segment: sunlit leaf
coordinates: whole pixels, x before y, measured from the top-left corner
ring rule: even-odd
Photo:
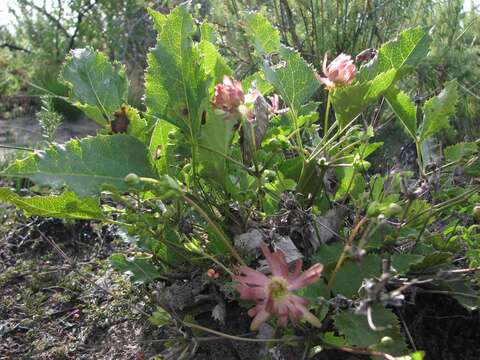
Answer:
[[[261,56],[278,51],[280,48],[280,36],[278,30],[274,28],[262,14],[258,13],[250,13],[245,16],[245,30],[247,35],[253,44],[258,55]]]
[[[87,115],[101,125],[107,124],[112,118],[115,111],[126,101],[128,92],[128,82],[124,68],[119,62],[109,63],[104,55],[95,51],[90,48],[72,50],[66,61],[62,70],[61,77],[65,83],[69,86],[70,90],[69,98],[72,103],[82,109]]]
[[[81,199],[71,192],[66,192],[60,195],[53,195],[25,197],[20,196],[8,188],[0,188],[0,199],[4,202],[12,204],[22,211],[28,216],[36,216],[62,218],[83,219],[102,219],[103,217],[98,198],[85,198]]]
[[[88,137],[81,140],[74,139],[63,145],[53,145],[45,150],[31,155],[25,159],[16,161],[3,171],[2,175],[28,178],[38,185],[49,186],[53,188],[60,188],[66,185],[70,189],[82,197],[92,195],[99,194],[104,185],[112,186],[121,191],[127,191],[128,187],[124,180],[125,176],[130,173],[134,173],[139,176],[150,177],[154,175],[146,146],[135,138],[127,135],[118,134],[110,136],[99,135],[95,137]]]
[[[385,94],[385,98],[387,102],[404,127],[404,128],[413,140],[417,139],[416,138],[417,129],[416,110],[415,105],[405,93],[395,87],[390,87]]]
[[[387,42],[380,48],[377,56],[361,68],[357,77],[360,81],[371,80],[383,72],[393,69],[397,70],[396,77],[399,77],[407,69],[417,65],[424,59],[428,52],[431,39],[426,29],[419,27],[404,30],[397,39]]]
[[[320,86],[319,82],[316,78],[312,67],[303,60],[299,53],[287,47],[281,47],[280,51],[280,55],[284,62],[276,67],[265,65],[264,70],[266,80],[273,86],[290,108],[292,110],[299,113],[302,105],[306,103]]]
[[[193,19],[184,6],[178,6],[163,20],[154,22],[158,33],[157,44],[148,55],[148,65],[145,77],[145,101],[147,108],[147,116],[151,116],[157,119],[163,119],[182,129],[183,132],[193,140],[199,137],[203,108],[208,99],[208,83],[206,79],[199,50],[195,47],[192,38],[195,30]],[[156,18],[158,14],[153,10],[148,10],[152,17]]]

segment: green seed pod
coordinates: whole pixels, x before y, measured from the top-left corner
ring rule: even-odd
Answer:
[[[394,343],[392,342],[394,342],[392,338],[388,336],[383,336],[385,337],[382,337],[380,342],[384,345],[389,345]]]
[[[400,214],[402,211],[403,210],[401,206],[396,203],[390,203],[385,213],[385,215],[390,216],[394,216]]]
[[[370,217],[374,217],[378,215],[380,210],[379,207],[380,204],[376,201],[374,201],[370,203],[367,209],[367,216]]]
[[[474,219],[479,220],[480,220],[480,205],[476,205],[473,209],[473,215]]]
[[[126,175],[124,179],[124,180],[127,184],[127,185],[131,186],[135,186],[139,184],[140,183],[140,179],[137,174],[133,173],[129,173],[131,174]]]

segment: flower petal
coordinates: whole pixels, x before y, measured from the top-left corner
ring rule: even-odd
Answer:
[[[264,309],[263,309],[259,311],[254,318],[251,323],[250,328],[253,331],[257,330],[261,324],[268,320],[268,318],[272,315]]]
[[[269,250],[267,245],[262,242],[261,249],[267,262],[270,269],[273,275],[276,276],[287,278],[288,274],[288,265],[285,260],[282,250],[278,250],[273,253]]]
[[[269,278],[267,276],[260,272],[249,267],[245,266],[242,266],[238,268],[238,272],[247,276],[242,276],[238,275],[234,276],[234,281],[243,282],[247,284],[254,285],[264,286],[265,284],[269,282]]]
[[[317,263],[304,272],[302,275],[298,276],[290,281],[289,280],[289,285],[288,290],[296,290],[307,286],[317,281],[321,274],[323,269],[323,264]]]
[[[266,296],[265,291],[263,287],[250,287],[243,284],[237,284],[235,287],[238,292],[240,293],[240,297],[243,299],[250,300],[261,300],[266,298]]]

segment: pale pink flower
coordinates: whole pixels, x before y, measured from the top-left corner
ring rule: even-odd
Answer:
[[[270,252],[266,244],[262,243],[261,248],[273,276],[268,277],[262,273],[247,266],[243,266],[239,267],[239,275],[235,275],[236,288],[239,292],[242,299],[251,300],[256,300],[256,305],[248,311],[249,316],[253,317],[250,329],[255,330],[273,315],[277,315],[277,322],[278,326],[286,326],[289,318],[295,324],[302,319],[306,320],[315,327],[320,327],[321,323],[317,317],[308,311],[309,301],[293,293],[297,289],[303,288],[313,283],[318,280],[323,269],[323,265],[317,263],[301,274],[302,264],[302,260],[297,260],[293,273],[289,274],[288,267],[285,257],[282,251],[278,250],[273,253]]]
[[[321,77],[317,75],[318,80],[325,85],[328,90],[332,89],[336,86],[340,85],[344,85],[352,83],[355,78],[356,74],[356,67],[350,55],[342,54],[338,55],[327,67],[328,58],[328,54],[326,52],[323,63],[323,72],[326,77]]]
[[[225,75],[223,79],[223,83],[215,85],[215,92],[214,96],[212,100],[212,104],[217,108],[223,110],[227,112],[234,112],[238,111],[239,106],[244,103],[245,98],[242,86],[240,82],[229,77],[230,76]]]

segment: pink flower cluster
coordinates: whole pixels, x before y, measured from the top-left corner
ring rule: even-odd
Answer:
[[[327,65],[328,59],[328,55],[326,52],[323,63],[323,72],[326,77],[322,77],[318,76],[318,80],[325,85],[328,90],[330,90],[339,85],[346,85],[352,83],[355,78],[356,74],[356,67],[350,55],[343,54],[343,53],[336,57],[331,63]]]
[[[293,273],[289,274],[288,267],[285,257],[282,251],[270,252],[266,244],[262,243],[261,248],[273,276],[268,277],[262,273],[247,266],[243,266],[239,267],[239,274],[234,276],[234,281],[242,299],[251,300],[256,301],[256,305],[247,312],[253,318],[250,329],[255,330],[273,315],[277,315],[277,325],[285,327],[289,319],[295,324],[302,319],[306,320],[315,327],[320,327],[321,323],[317,317],[308,311],[307,307],[309,303],[306,299],[294,294],[293,291],[306,287],[318,280],[323,269],[323,265],[317,263],[301,274],[302,260],[297,260]]]
[[[239,81],[233,79],[226,75],[225,75],[223,79],[223,83],[215,85],[215,92],[214,96],[212,100],[212,104],[217,108],[223,110],[227,112],[233,112],[237,111],[239,106],[245,102],[245,98],[243,90],[242,85]]]

